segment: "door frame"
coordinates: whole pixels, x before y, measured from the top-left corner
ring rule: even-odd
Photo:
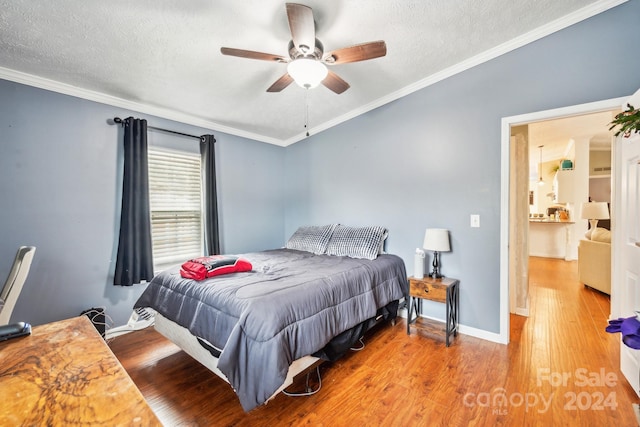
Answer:
[[[625,311],[624,303],[625,293],[621,289],[628,280],[627,273],[629,260],[626,253],[628,243],[628,236],[625,236],[623,227],[615,227],[616,222],[622,224],[625,218],[626,206],[622,205],[628,203],[628,198],[622,193],[622,189],[626,189],[627,183],[623,182],[626,178],[622,174],[625,169],[621,167],[616,170],[612,169],[612,175],[613,179],[612,190],[613,195],[619,195],[613,199],[611,205],[613,209],[612,216],[612,243],[612,265],[611,302],[611,318],[628,317],[631,313]],[[623,157],[623,144],[632,143],[640,143],[638,136],[634,134],[630,139],[625,138],[621,136],[616,137],[614,141],[614,148],[618,148],[614,153],[614,163],[620,165],[628,160]],[[624,101],[622,109],[626,111],[626,104],[637,105],[640,100],[640,88],[635,93]],[[638,389],[634,388],[637,394]]]
[[[621,108],[630,96],[615,98],[588,103],[506,117],[502,118],[501,125],[501,164],[500,253],[500,330],[498,338],[500,343],[508,344],[510,337],[510,292],[515,292],[512,288],[514,284],[509,284],[509,272],[511,268],[509,257],[509,227],[513,219],[510,216],[510,198],[509,194],[510,186],[510,147],[511,127],[530,123],[605,111]],[[612,205],[613,207],[616,190],[612,188]],[[616,165],[612,162],[612,177],[616,171]]]

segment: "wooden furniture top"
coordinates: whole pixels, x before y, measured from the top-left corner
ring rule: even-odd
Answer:
[[[159,421],[131,379],[87,317],[82,316],[34,327],[31,335],[0,342],[0,425],[117,425],[138,426],[161,425]]]
[[[459,280],[445,277],[441,278],[432,278],[428,276],[424,276],[423,278],[417,278],[413,276],[409,277],[410,287],[410,296],[420,298],[430,299],[431,300],[446,303],[447,289],[449,287],[457,284]]]

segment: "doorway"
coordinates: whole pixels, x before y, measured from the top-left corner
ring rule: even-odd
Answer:
[[[522,168],[529,170],[528,153],[518,159],[514,152],[517,143],[516,138],[512,137],[512,128],[541,122],[582,116],[587,114],[618,111],[627,98],[616,98],[592,103],[503,118],[502,122],[501,191],[500,286],[500,343],[509,343],[509,316],[511,312],[526,315],[529,303],[528,276],[528,263],[521,262],[525,252],[528,256],[528,221],[522,221],[529,215],[529,190],[515,191],[512,184],[513,171]],[[572,237],[577,245],[578,236],[573,232]],[[588,189],[584,188],[585,200],[588,196]],[[585,158],[578,159],[584,164]],[[527,271],[516,271],[523,268]],[[515,203],[520,199],[522,203]],[[586,220],[584,226],[586,230]]]

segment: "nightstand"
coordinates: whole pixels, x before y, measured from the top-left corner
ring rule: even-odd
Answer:
[[[457,336],[458,326],[459,290],[458,291],[459,280],[445,277],[437,279],[426,276],[422,278],[409,277],[409,294],[410,298],[407,317],[407,334],[410,335],[410,325],[417,320],[419,311],[423,299],[444,303],[446,306],[446,313],[445,318],[446,346],[449,347],[450,343],[450,334]]]

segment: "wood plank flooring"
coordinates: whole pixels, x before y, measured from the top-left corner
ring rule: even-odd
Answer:
[[[336,363],[326,363],[321,366],[322,388],[317,394],[307,397],[291,397],[281,394],[266,405],[247,413],[243,412],[231,387],[150,328],[115,338],[110,346],[161,421],[168,426],[447,426],[638,426],[632,404],[640,401],[619,371],[619,334],[605,333],[609,312],[609,297],[577,282],[577,262],[531,257],[530,262],[530,317],[511,316],[511,343],[502,345],[459,334],[448,349],[444,345],[443,324],[421,320],[407,337],[405,320],[399,318],[395,326],[385,325],[365,337],[366,348],[351,353]],[[305,384],[295,384],[288,391],[302,390]],[[311,387],[318,383],[311,375]],[[460,283],[462,295],[466,283]]]

